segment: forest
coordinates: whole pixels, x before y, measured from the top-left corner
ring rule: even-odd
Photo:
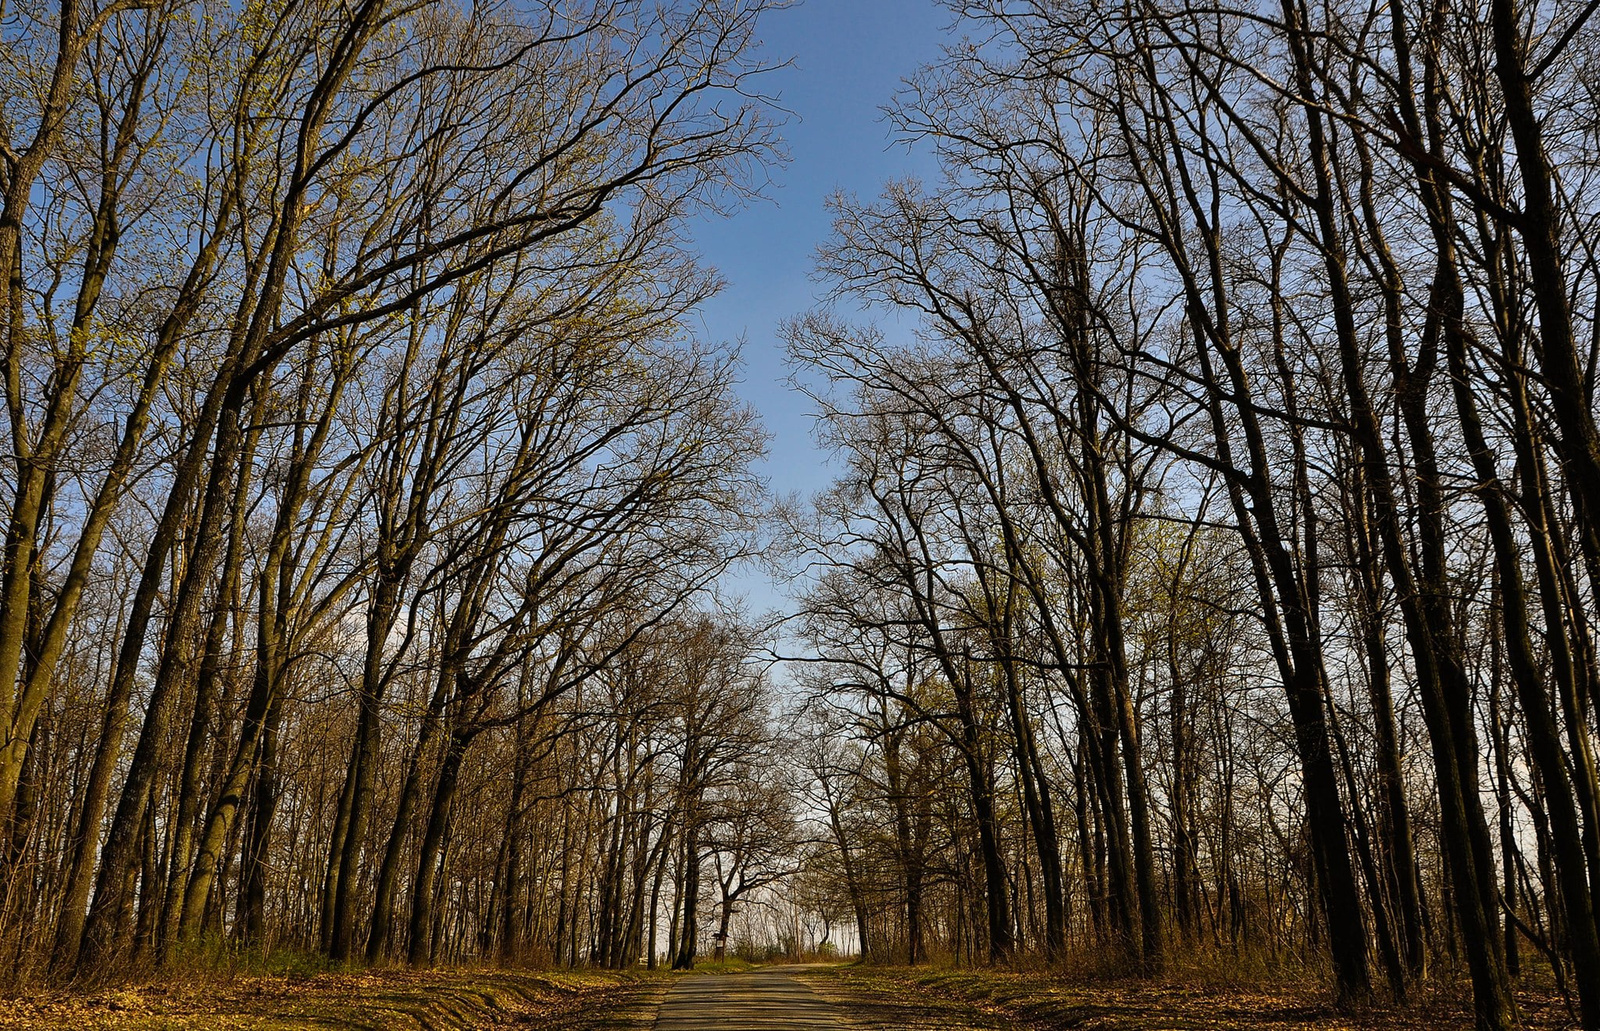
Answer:
[[[1315,977],[1341,1010],[1459,991],[1483,1031],[1522,1027],[1528,989],[1552,992],[1578,1027],[1600,1030],[1600,442],[1594,384],[1600,356],[1600,1],[943,0],[948,45],[884,104],[890,134],[934,158],[937,176],[890,180],[874,198],[837,194],[815,272],[821,303],[772,318],[836,481],[799,498],[765,472],[763,415],[741,397],[739,348],[699,334],[695,314],[723,285],[687,241],[693,220],[733,214],[782,174],[786,110],[765,84],[784,59],[761,44],[785,0],[247,0],[28,0],[0,5],[0,267],[4,272],[0,597],[0,983],[92,983],[205,965],[220,953],[306,956],[349,967],[686,968],[728,954],[858,953],[867,964],[1070,969],[1149,979],[1207,963]],[[727,584],[753,567],[785,583],[790,609],[769,619],[732,600]]]

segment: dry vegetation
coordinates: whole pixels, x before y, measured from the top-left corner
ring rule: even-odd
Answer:
[[[380,970],[355,973],[320,973],[308,977],[270,976],[178,979],[89,993],[47,993],[0,1002],[0,1028],[18,1031],[73,1029],[116,1031],[240,1029],[244,1031],[287,1031],[291,1029],[348,1028],[360,1031],[441,1031],[445,1029],[523,1026],[552,1031],[620,1031],[651,1026],[657,1002],[669,983],[664,976],[592,971],[542,973],[444,969],[429,971]]]
[[[749,965],[734,962],[692,974],[600,970],[540,972],[483,969],[387,970],[304,973],[211,973],[89,991],[60,990],[0,1001],[0,1031],[240,1029],[271,1031],[338,1027],[375,1031],[432,1031],[527,1026],[552,1031],[638,1031],[653,1026],[657,1008],[676,976],[739,976]],[[1161,979],[1130,978],[1098,970],[975,970],[818,964],[790,971],[838,1009],[845,1026],[863,1031],[1152,1031],[1398,1029],[1469,1028],[1474,1023],[1468,986],[1439,982],[1403,1010],[1384,1007],[1347,1011],[1337,1009],[1324,976],[1190,967]],[[1570,1009],[1550,992],[1524,991],[1519,999],[1527,1028],[1553,1030],[1577,1026]]]
[[[1220,1031],[1225,1028],[1258,1031],[1297,1028],[1331,1031],[1353,1028],[1392,1028],[1401,1031],[1473,1027],[1471,996],[1466,986],[1440,987],[1402,1011],[1386,1007],[1345,1013],[1335,1008],[1325,980],[1306,976],[1242,983],[1228,980],[1220,971],[1192,972],[1189,977],[1152,980],[1061,975],[1053,972],[853,967],[813,969],[801,976],[815,991],[842,1007],[861,1028],[932,1031],[936,1029],[1080,1029],[1084,1031]],[[1577,1026],[1566,1006],[1545,994],[1525,993],[1520,1001],[1529,1028],[1559,1028]]]

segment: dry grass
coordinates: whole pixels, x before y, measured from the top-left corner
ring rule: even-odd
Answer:
[[[157,1029],[278,1031],[347,1028],[357,1031],[443,1031],[521,1027],[550,1031],[643,1031],[653,1025],[658,1004],[674,980],[669,973],[586,971],[538,972],[460,969],[424,971],[321,972],[307,975],[203,974],[91,991],[56,991],[0,999],[0,1031],[153,1031]],[[1317,1031],[1416,1031],[1473,1026],[1465,986],[1437,985],[1406,1008],[1378,1007],[1354,1013],[1336,1011],[1323,978],[1285,972],[1255,981],[1233,976],[1225,969],[1178,969],[1161,978],[1139,979],[1077,969],[984,970],[815,966],[789,970],[839,1008],[848,1026],[867,1031],[1158,1031],[1282,1031],[1289,1028]],[[1528,1027],[1549,1031],[1575,1026],[1561,1002],[1545,993],[1525,993],[1521,1002]]]
[[[273,1031],[348,1028],[358,1031],[439,1031],[519,1026],[551,1031],[629,1031],[651,1027],[659,998],[670,984],[666,978],[631,973],[595,972],[538,973],[478,970],[384,970],[355,973],[325,973],[303,978],[252,976],[229,979],[193,978],[127,986],[90,993],[56,992],[0,1000],[0,1029],[22,1031],[77,1029],[88,1031],[136,1031],[226,1029]]]
[[[1078,978],[1069,973],[1044,971],[950,970],[852,967],[810,970],[803,977],[818,993],[842,1006],[862,1028],[904,1031],[943,1029],[1026,1029],[1036,1031],[1070,1028],[1085,1031],[1284,1031],[1289,1028],[1334,1031],[1393,1029],[1400,1031],[1474,1027],[1466,989],[1435,988],[1403,1008],[1380,1006],[1354,1012],[1338,1011],[1322,980],[1282,978],[1265,985],[1248,985],[1217,978]],[[1521,1002],[1528,1027],[1556,1029],[1575,1026],[1559,1001],[1542,994],[1526,994]]]

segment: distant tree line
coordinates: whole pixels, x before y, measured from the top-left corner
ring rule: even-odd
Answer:
[[[845,473],[795,526],[822,572],[803,601],[814,727],[802,758],[832,838],[815,867],[850,908],[869,957],[993,959],[1094,949],[1151,972],[1195,951],[1328,964],[1342,1001],[1409,996],[1436,966],[1469,975],[1480,1028],[1515,1027],[1519,975],[1553,976],[1587,1028],[1600,1028],[1600,790],[1596,773],[1600,535],[1600,439],[1595,412],[1599,118],[1594,4],[1193,3],[1188,0],[973,0],[948,3],[957,37],[890,107],[897,131],[938,154],[940,180],[893,182],[875,202],[842,197],[820,271],[838,299],[898,316],[914,333],[880,331],[827,306],[790,324],[788,343]]]
[[[751,470],[764,436],[733,390],[734,357],[694,340],[685,319],[719,284],[682,247],[686,218],[740,202],[775,146],[751,45],[763,2],[209,2],[68,0],[0,10],[0,380],[3,384],[0,593],[0,961],[9,979],[95,977],[224,949],[314,951],[333,959],[631,964],[662,941],[683,966],[711,939],[700,909],[720,920],[779,867],[773,845],[790,831],[753,632],[709,603],[708,587],[754,547],[765,489]]]

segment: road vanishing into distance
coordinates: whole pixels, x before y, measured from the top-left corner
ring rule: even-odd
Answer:
[[[680,980],[662,1001],[655,1027],[659,1031],[804,1031],[843,1027],[834,1006],[782,968],[769,968],[733,976],[686,977]]]

